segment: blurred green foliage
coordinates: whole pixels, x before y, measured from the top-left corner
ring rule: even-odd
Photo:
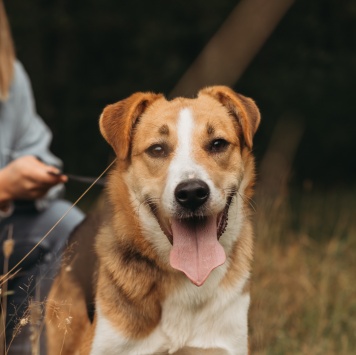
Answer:
[[[168,93],[238,2],[233,0],[150,1],[86,0],[33,0],[29,1],[14,0],[5,2],[9,14],[19,59],[23,62],[32,79],[39,112],[55,133],[53,149],[65,162],[67,172],[96,175],[106,166],[110,150],[98,132],[97,121],[103,106],[128,96],[135,91],[154,91]],[[356,3],[352,0],[297,0],[236,86],[237,90],[255,99],[262,110],[263,123],[256,138],[255,150],[259,160],[263,157],[276,122],[286,116],[293,115],[304,122],[305,131],[294,165],[294,177],[297,184],[307,178],[322,183],[352,182],[356,175],[356,141],[354,137],[356,130],[353,105],[356,77]]]

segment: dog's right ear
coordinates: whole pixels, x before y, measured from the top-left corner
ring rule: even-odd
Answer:
[[[236,118],[242,129],[244,141],[246,145],[249,149],[252,149],[253,137],[259,125],[261,119],[259,110],[253,100],[235,92],[227,86],[210,86],[199,91],[199,95],[209,95],[217,100],[227,109],[230,114]]]
[[[101,114],[99,124],[101,133],[106,140],[113,148],[118,158],[122,160],[127,159],[130,149],[133,128],[144,111],[155,101],[163,97],[163,94],[146,93],[138,92],[123,100],[111,105],[108,105]]]

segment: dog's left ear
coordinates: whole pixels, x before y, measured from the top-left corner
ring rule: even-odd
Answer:
[[[132,131],[139,118],[150,105],[155,101],[164,97],[160,94],[138,92],[125,99],[114,104],[108,105],[101,114],[99,124],[101,133],[106,140],[113,148],[118,158],[122,160],[127,159],[129,154],[132,135]]]
[[[210,86],[199,91],[199,95],[204,94],[211,96],[220,102],[223,106],[227,108],[228,112],[236,118],[241,126],[245,143],[248,148],[252,150],[253,141],[253,137],[256,132],[260,122],[260,113],[254,101],[253,100],[235,92],[227,86]]]

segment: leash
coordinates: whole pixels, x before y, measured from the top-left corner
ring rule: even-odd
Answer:
[[[98,179],[94,177],[90,177],[72,174],[67,174],[63,173],[63,175],[67,176],[68,180],[86,184],[93,184],[94,181],[95,183],[95,185],[104,187],[106,184],[106,179],[104,178],[100,178]]]
[[[59,176],[63,175],[67,176],[68,180],[82,183],[91,185],[91,184],[100,186],[104,187],[106,183],[106,179],[101,177],[102,175],[99,176],[99,178],[94,177],[82,176],[81,175],[62,173],[64,172],[60,171],[57,173],[48,170],[48,174],[55,176]],[[43,161],[40,157],[36,157],[39,161],[43,162]]]
[[[50,171],[47,173],[54,176],[58,176],[65,175],[68,179],[70,181],[81,182],[79,183],[90,184],[88,185],[95,183],[95,185],[101,186],[104,187],[106,183],[106,179],[101,177],[100,178],[84,176],[72,174],[62,173],[64,172],[55,173],[51,171]]]

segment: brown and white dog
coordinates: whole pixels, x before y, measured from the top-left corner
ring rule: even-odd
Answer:
[[[178,98],[168,102],[162,95],[150,93],[136,93],[126,99],[106,107],[100,119],[100,131],[117,154],[117,161],[108,181],[108,197],[111,211],[95,237],[96,262],[90,247],[89,234],[95,234],[95,227],[80,231],[85,248],[79,242],[78,255],[68,258],[55,282],[50,295],[47,308],[47,329],[49,337],[50,354],[114,354],[137,355],[162,354],[224,354],[235,355],[248,353],[248,334],[247,319],[249,303],[249,280],[253,246],[249,199],[252,195],[254,179],[254,160],[251,152],[253,136],[260,122],[260,115],[254,101],[239,94],[224,86],[213,86],[201,90],[196,99]],[[93,295],[95,312],[91,323],[91,301],[81,279],[95,280]]]

